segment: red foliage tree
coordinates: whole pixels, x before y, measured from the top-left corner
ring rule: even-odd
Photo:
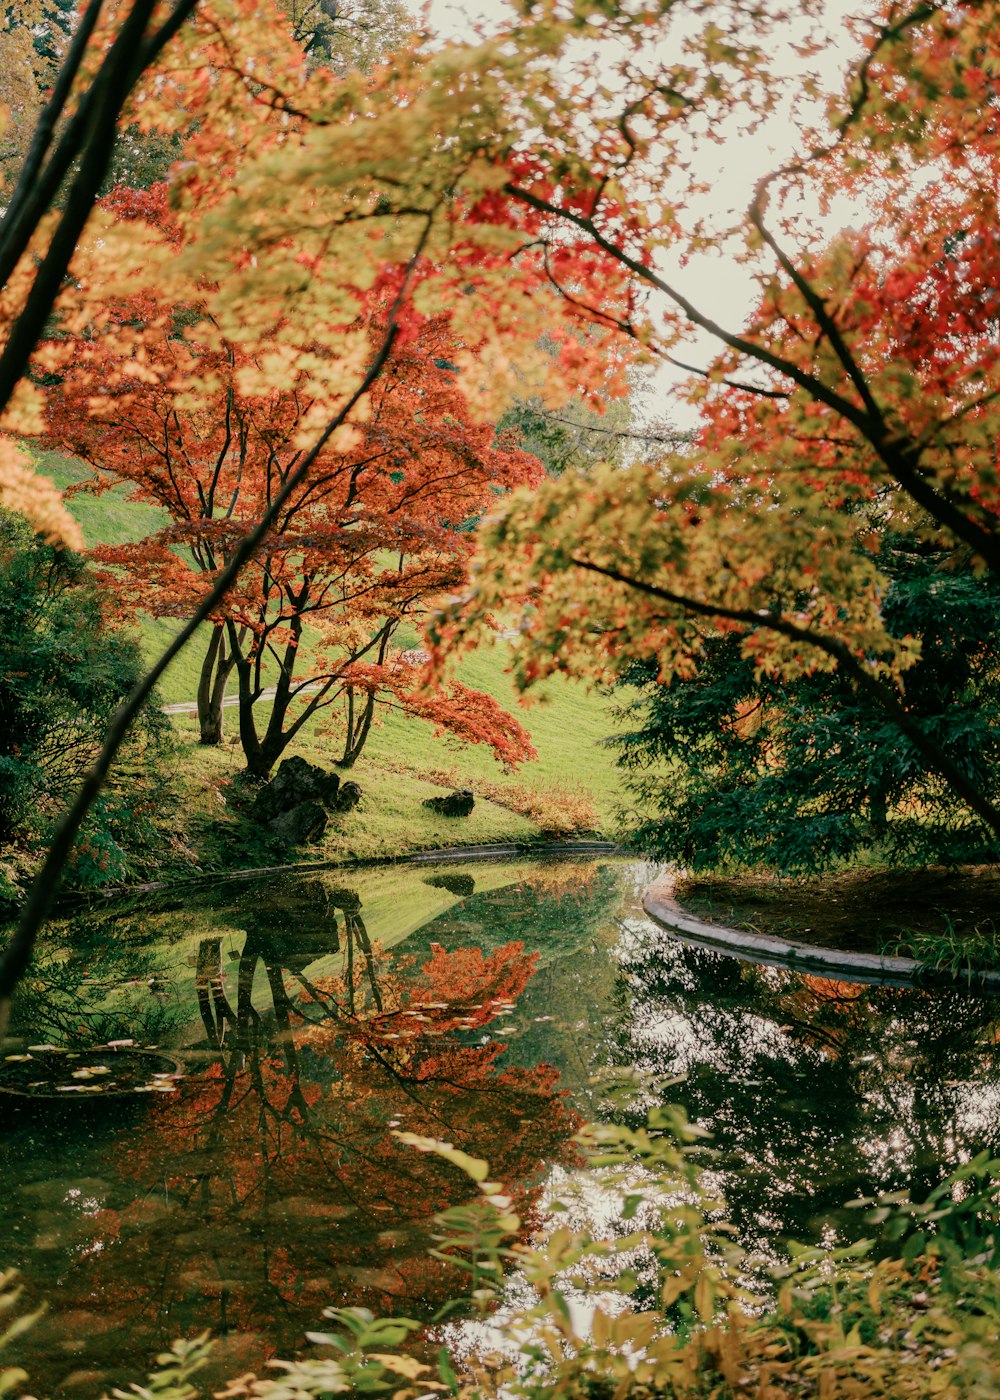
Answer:
[[[372,395],[363,426],[331,442],[284,507],[265,545],[217,613],[204,656],[198,700],[203,742],[220,742],[225,684],[235,666],[239,688],[240,735],[249,771],[264,778],[307,720],[332,705],[343,704],[346,723],[341,763],[352,764],[365,743],[379,699],[472,741],[488,743],[503,763],[515,763],[532,754],[526,733],[488,697],[455,684],[428,695],[393,643],[398,627],[464,586],[473,537],[469,525],[503,492],[540,476],[537,460],[496,438],[492,425],[473,421],[453,363],[461,352],[444,313],[422,318],[414,313]],[[311,425],[326,413],[325,382],[331,373],[318,346],[312,363],[300,353],[288,360],[282,389],[273,389],[281,338],[251,350],[220,337],[196,304],[172,309],[146,289],[113,303],[104,327],[49,342],[41,357],[55,381],[48,394],[49,439],[93,464],[100,485],[129,481],[135,498],[162,506],[171,523],[141,542],[96,550],[97,557],[119,571],[124,605],[161,617],[190,615],[209,575],[220,569],[294,468]],[[164,239],[176,238],[161,187],[149,192],[116,191],[110,202],[121,220],[143,219]],[[376,285],[368,304],[373,349],[383,330],[385,289]],[[264,727],[259,702],[271,684],[274,688]],[[184,396],[193,381],[200,387],[194,402]]]

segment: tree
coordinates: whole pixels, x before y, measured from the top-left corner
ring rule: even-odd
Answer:
[[[29,139],[45,103],[45,93],[51,87],[63,60],[70,36],[73,0],[22,0],[20,4],[0,6],[0,111],[5,111],[6,122],[0,135],[0,196],[10,191],[27,152]]]
[[[946,569],[1000,570],[996,445],[998,437],[997,244],[992,213],[1000,152],[996,116],[996,37],[992,7],[887,4],[857,32],[861,55],[818,126],[803,116],[797,157],[760,182],[743,221],[713,228],[699,197],[698,140],[729,120],[751,125],[778,108],[782,84],[768,72],[767,45],[781,39],[785,16],[721,6],[700,20],[683,7],[642,6],[628,14],[576,13],[565,32],[589,22],[612,42],[601,70],[584,44],[572,86],[564,72],[526,67],[532,100],[499,123],[505,135],[489,147],[508,175],[496,199],[468,214],[519,227],[523,249],[583,320],[619,330],[650,358],[683,365],[683,339],[694,326],[721,346],[688,389],[704,416],[697,452],[666,453],[635,467],[555,481],[501,509],[490,532],[464,636],[516,591],[530,598],[519,666],[523,684],[557,670],[615,678],[634,662],[654,659],[662,682],[696,670],[707,630],[735,633],[759,675],[775,678],[836,669],[896,724],[925,764],[975,813],[997,848],[1000,813],[962,754],[943,744],[910,703],[906,677],[920,653],[916,637],[892,635],[882,607],[888,581],[864,507],[876,501],[898,530],[928,544]],[[664,270],[708,248],[737,248],[760,293],[747,325],[729,329],[700,309],[682,281]],[[801,197],[822,209],[845,192],[879,210],[870,226],[834,239],[794,212]],[[798,72],[796,87],[818,94],[820,76]],[[442,646],[457,635],[441,627]]]
[[[35,432],[39,398],[22,376],[55,303],[63,330],[97,319],[107,289],[88,278],[63,280],[86,223],[95,245],[117,254],[120,269],[160,280],[164,296],[179,285],[182,303],[189,295],[193,268],[206,290],[206,312],[236,344],[258,341],[263,309],[284,327],[277,374],[318,345],[329,368],[322,380],[324,407],[285,482],[262,516],[242,537],[189,621],[115,714],[98,757],[60,825],[0,966],[0,1018],[5,1018],[10,991],[26,966],[79,827],[97,797],[132,722],[171,660],[219,605],[318,456],[361,408],[410,321],[458,296],[453,327],[463,344],[462,370],[475,350],[477,406],[485,415],[502,403],[511,379],[507,347],[536,342],[552,306],[531,303],[520,277],[511,282],[508,255],[513,242],[497,227],[482,235],[454,218],[449,206],[454,170],[436,100],[421,106],[423,190],[404,220],[381,201],[370,177],[369,161],[408,159],[414,111],[372,145],[364,127],[377,106],[395,99],[418,65],[414,54],[386,67],[375,82],[351,74],[331,88],[332,75],[316,69],[308,95],[303,90],[304,61],[288,50],[287,32],[264,7],[241,8],[236,26],[226,8],[180,0],[150,28],[154,0],[135,0],[128,13],[116,12],[93,44],[101,4],[94,0],[84,12],[35,136],[0,231],[0,318],[9,332],[0,359],[0,406],[12,431]],[[186,252],[149,266],[143,244],[115,236],[107,221],[91,218],[125,103],[145,70],[160,60],[172,38],[181,52],[143,83],[134,97],[144,123],[175,131],[198,113],[190,163],[175,183]],[[244,218],[241,201],[270,206],[269,185],[302,174],[295,157],[321,161],[298,187],[320,218],[325,165],[322,148],[333,134],[340,145],[334,199],[344,209],[344,174],[353,211],[324,225],[307,220],[296,239],[271,238],[266,218]],[[385,293],[384,335],[373,350],[370,324],[358,315],[376,282]],[[466,187],[489,199],[496,183],[488,161],[471,170],[462,154]],[[23,466],[0,460],[0,490],[24,497]],[[458,114],[478,113],[483,94],[474,81],[455,88]],[[57,143],[52,138],[82,71],[81,97]],[[237,170],[248,151],[275,167],[260,184],[260,169]],[[38,234],[66,179],[64,212]],[[501,288],[516,291],[511,309],[502,299]],[[141,363],[145,347],[137,337],[135,361]]]
[[[287,16],[294,37],[301,46],[312,64],[322,63],[341,73],[353,67],[368,73],[376,62],[404,44],[414,28],[414,17],[399,0],[278,0],[279,7]]]
[[[373,389],[366,421],[352,443],[322,451],[273,524],[266,543],[215,617],[204,659],[198,703],[202,742],[220,742],[226,681],[234,666],[238,676],[240,736],[249,772],[263,778],[312,716],[338,704],[345,711],[341,762],[350,766],[362,751],[378,701],[430,719],[469,740],[488,742],[506,763],[532,755],[523,729],[488,697],[455,684],[429,696],[392,643],[402,621],[417,621],[435,599],[462,589],[473,538],[467,528],[503,491],[538,478],[538,462],[494,437],[491,424],[473,422],[452,361],[460,349],[441,315],[416,322]],[[300,453],[301,432],[316,414],[320,366],[309,376],[290,364],[281,388],[258,387],[269,344],[254,350],[219,338],[195,305],[170,309],[146,290],[112,307],[106,337],[89,325],[82,335],[58,337],[39,351],[50,380],[48,416],[50,440],[93,463],[105,481],[129,480],[137,497],[161,505],[173,522],[147,541],[95,551],[100,560],[124,570],[123,606],[164,616],[188,617],[202,591],[202,576],[217,572],[287,479]],[[162,187],[143,195],[121,189],[111,198],[123,218],[146,216],[156,229],[171,237]],[[373,345],[384,335],[385,298],[376,295],[371,312]],[[142,370],[134,370],[130,338],[146,331]],[[186,407],[182,388],[197,379],[203,385],[196,403]]]
[[[666,858],[679,857],[691,869],[773,866],[785,872],[815,871],[870,848],[901,863],[989,860],[993,848],[986,833],[877,702],[856,689],[839,669],[789,677],[761,675],[742,650],[742,636],[707,629],[694,673],[660,685],[655,662],[638,662],[625,673],[623,728],[614,738],[637,808],[629,824],[636,845]],[[890,635],[917,639],[921,651],[905,677],[908,710],[963,767],[991,802],[1000,800],[1000,678],[996,665],[1000,601],[997,582],[943,566],[941,554],[915,540],[885,532],[878,557],[890,583],[881,606]]]
[[[41,542],[20,518],[0,511],[0,853],[10,854],[13,847],[36,848],[48,838],[56,818],[92,761],[110,717],[141,675],[141,658],[134,640],[110,624],[98,586],[81,559]],[[165,741],[167,724],[155,709],[146,713],[140,726],[132,732],[128,799],[119,790],[111,793],[95,813],[77,853],[77,880],[86,884],[123,876],[128,870],[126,845],[158,779],[158,758]]]

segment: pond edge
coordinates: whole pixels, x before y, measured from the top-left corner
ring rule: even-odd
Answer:
[[[947,969],[935,969],[911,958],[843,951],[754,933],[708,922],[686,912],[675,897],[677,874],[665,872],[644,891],[642,905],[647,915],[681,941],[758,963],[785,967],[838,980],[889,986],[957,987],[965,990],[1000,994],[1000,971],[953,972]]]
[[[97,904],[126,896],[162,892],[211,882],[218,883],[253,879],[269,875],[300,874],[333,870],[353,870],[410,864],[452,863],[475,860],[608,856],[628,854],[621,846],[610,840],[582,840],[508,842],[423,849],[398,855],[292,862],[270,866],[194,872],[169,879],[138,884],[110,886],[89,890],[67,890],[57,903],[56,911]]]

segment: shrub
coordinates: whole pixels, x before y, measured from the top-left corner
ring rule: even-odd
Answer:
[[[15,849],[34,849],[46,840],[66,798],[75,790],[96,753],[111,716],[142,674],[142,659],[136,642],[112,625],[104,609],[101,590],[81,558],[43,543],[19,517],[0,511],[0,854],[8,864]],[[82,832],[72,868],[77,884],[92,885],[123,877],[130,866],[125,852],[133,845],[151,840],[150,795],[161,786],[159,768],[167,743],[169,723],[153,705],[133,732],[113,785],[95,805]]]

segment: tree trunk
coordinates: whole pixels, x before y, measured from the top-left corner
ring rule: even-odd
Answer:
[[[245,772],[247,776],[263,782],[267,781],[275,764],[281,756],[292,735],[284,733],[284,723],[291,700],[290,689],[291,666],[286,648],[286,663],[279,676],[271,706],[269,722],[262,739],[258,733],[254,715],[254,704],[257,697],[254,688],[254,663],[244,655],[242,646],[243,634],[238,632],[234,624],[229,621],[230,665],[236,667],[238,678],[238,716],[240,740],[246,764]],[[292,629],[297,641],[301,628],[293,620]]]
[[[351,768],[362,752],[371,727],[376,700],[375,691],[368,691],[364,705],[359,715],[355,710],[354,688],[350,685],[347,689],[348,708],[344,751],[337,765],[343,768]]]
[[[224,735],[224,702],[228,680],[235,664],[235,657],[231,648],[227,650],[225,630],[221,624],[213,628],[212,635],[202,664],[197,695],[199,730],[199,743],[210,746],[222,744]]]
[[[368,690],[365,702],[359,715],[356,711],[353,686],[347,686],[347,708],[346,733],[344,751],[338,765],[343,768],[351,768],[363,750],[371,728],[376,701],[376,691]],[[376,660],[378,665],[384,664],[389,645],[400,620],[396,618],[387,620],[383,625]]]

